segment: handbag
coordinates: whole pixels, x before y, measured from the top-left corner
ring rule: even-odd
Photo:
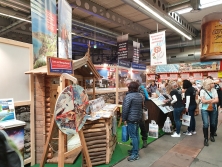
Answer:
[[[150,124],[149,122],[149,128],[148,137],[154,138],[158,138],[159,128],[155,121],[153,120],[152,119]]]
[[[207,111],[208,111],[212,112],[214,109],[213,104],[211,102],[209,105],[208,103]],[[211,99],[213,99],[211,95],[205,90],[205,91]]]
[[[182,116],[182,125],[189,126],[190,126],[190,124],[191,116],[184,114]]]
[[[123,125],[122,128],[122,142],[127,142],[129,139],[128,126],[127,125]]]

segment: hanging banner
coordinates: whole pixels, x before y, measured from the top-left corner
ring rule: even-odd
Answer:
[[[208,76],[211,76],[215,79],[219,78],[218,77],[218,72],[208,72]]]
[[[133,41],[133,49],[134,55],[133,53],[133,58],[132,62],[137,63],[139,63],[139,57],[140,47],[140,43]]]
[[[166,74],[160,74],[160,78],[161,80],[168,79],[168,75]]]
[[[202,73],[193,73],[193,78],[194,80],[201,79],[202,79]]]
[[[222,71],[219,71],[218,74],[218,78],[222,78]]]
[[[48,56],[53,57],[57,57],[57,15],[56,11],[57,9],[56,4],[56,0],[41,0],[35,1],[37,0],[31,0],[31,9],[32,29],[32,40],[34,55],[34,68],[37,68],[46,65],[46,57]]]
[[[156,65],[158,65],[167,64],[166,57],[166,46],[165,35],[165,31],[161,31],[163,32],[159,32],[154,34],[150,34],[150,50],[151,66]]]
[[[128,58],[128,34],[127,34],[125,35],[124,35],[117,37],[117,50],[118,60]]]
[[[65,0],[59,0],[58,3],[58,57],[60,58],[64,58],[68,59],[68,58],[72,59],[72,33],[71,35],[72,29],[72,9],[68,2]]]
[[[170,74],[170,79],[173,80],[177,80],[178,78],[178,74]]]
[[[183,79],[187,79],[191,76],[190,75],[189,73],[182,73],[184,74],[180,74],[182,80]]]
[[[155,80],[155,75],[147,75],[147,80]]]

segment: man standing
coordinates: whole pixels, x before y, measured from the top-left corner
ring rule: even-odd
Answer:
[[[142,148],[146,148],[147,146],[147,137],[148,137],[146,128],[145,127],[145,122],[144,118],[140,121],[139,126],[141,131],[140,135],[141,134],[143,142]],[[146,96],[144,91],[148,91],[144,88],[144,87],[139,81],[138,79],[137,82],[139,85],[138,92],[142,94],[143,95],[143,99],[145,103],[146,97],[145,99]],[[148,96],[148,92],[147,92],[147,96]]]

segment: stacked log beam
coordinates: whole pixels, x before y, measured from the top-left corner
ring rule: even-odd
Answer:
[[[43,148],[45,141],[45,135],[44,137],[45,131],[45,120],[44,122],[45,114],[45,75],[36,75],[35,78],[35,82],[34,86],[35,90],[35,112],[34,112],[36,120],[35,121],[35,146],[36,156],[35,158],[37,163],[40,163],[42,156],[43,152]]]
[[[50,104],[51,100],[50,98],[51,86],[52,85],[51,82],[51,77],[49,77],[47,76],[45,80],[45,113],[44,111],[45,117],[45,133],[46,131],[45,139],[46,141],[47,135],[48,134],[50,130],[51,120],[53,119],[52,117]],[[53,150],[54,149],[50,148],[48,150],[47,158],[49,159],[53,158]]]
[[[116,138],[115,134],[113,137],[112,133],[111,128],[112,130],[112,118],[107,118],[109,119],[102,119],[94,121],[87,121],[84,126],[83,129],[85,140],[89,154],[92,165],[108,164],[110,162],[112,155],[114,149],[115,149],[116,142]],[[83,155],[83,166],[86,166],[86,162]]]

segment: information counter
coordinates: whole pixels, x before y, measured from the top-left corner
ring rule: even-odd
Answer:
[[[145,106],[148,110],[148,120],[146,122],[147,131],[148,131],[149,123],[152,121],[150,120],[155,120],[161,130],[164,125],[165,119],[166,121],[167,114],[164,114],[156,104],[151,100],[147,100],[146,102],[145,100]]]

